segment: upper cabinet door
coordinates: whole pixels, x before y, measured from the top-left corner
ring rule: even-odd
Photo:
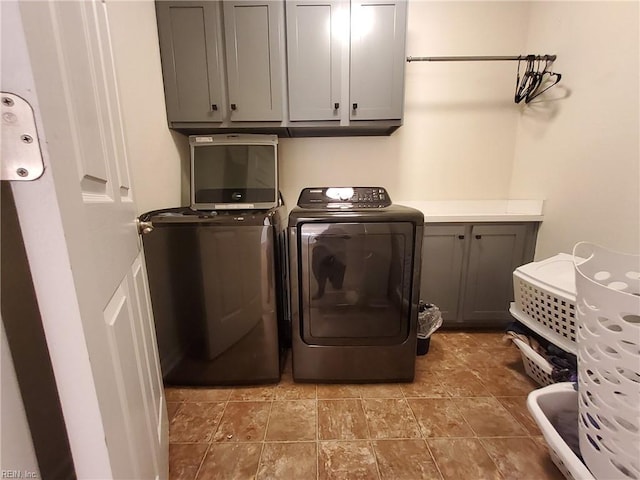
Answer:
[[[168,118],[169,122],[222,122],[222,58],[223,54],[218,37],[220,24],[218,4],[213,2],[162,1],[156,3],[157,17]]]
[[[340,120],[340,107],[340,95],[342,43],[348,40],[348,25],[344,24],[348,16],[348,4],[335,0],[291,0],[286,2],[287,32],[287,52],[290,120]]]
[[[232,121],[282,121],[282,73],[283,51],[280,35],[282,30],[284,13],[283,2],[271,1],[223,1],[224,15],[229,103]]]
[[[351,65],[350,88],[350,120],[360,120],[402,119],[403,109],[406,20],[406,0],[351,0]]]

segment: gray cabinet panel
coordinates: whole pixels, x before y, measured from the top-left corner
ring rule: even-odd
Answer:
[[[282,121],[282,79],[280,66],[283,62],[280,41],[281,21],[283,17],[283,2],[271,2],[223,1],[229,102],[232,121]]]
[[[222,122],[222,91],[221,50],[216,27],[219,23],[218,4],[211,2],[157,2],[156,5],[167,111],[169,122]]]
[[[465,320],[508,320],[510,317],[508,312],[509,302],[513,300],[513,294],[512,273],[515,268],[522,264],[525,251],[527,228],[526,224],[513,224],[511,225],[474,225],[471,232],[469,261],[464,298],[463,312]]]
[[[402,119],[404,82],[406,14],[406,2],[402,0],[393,1],[377,0],[352,0],[351,5],[351,61],[350,84],[350,119],[357,120]]]
[[[445,327],[489,327],[504,326],[511,318],[507,308],[513,299],[512,272],[519,266],[533,260],[538,223],[533,222],[519,223],[510,222],[495,224],[448,223],[424,225],[421,291],[421,300],[436,304],[442,312]]]
[[[340,27],[339,11],[341,7],[340,2],[336,0],[321,1],[305,0],[292,0],[286,2],[287,32],[287,54],[290,119],[294,121],[307,120],[339,120],[340,104],[341,60],[342,44],[344,33],[336,30]]]
[[[438,306],[446,323],[457,321],[460,287],[462,272],[464,248],[465,244],[465,225],[437,226],[426,225],[424,231],[422,254],[421,288],[420,295],[421,300]]]

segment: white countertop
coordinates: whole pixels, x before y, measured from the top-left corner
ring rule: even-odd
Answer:
[[[395,201],[394,203],[415,208],[423,212],[426,223],[453,222],[493,222],[542,221],[543,200],[477,200],[415,201],[408,200],[404,201]]]

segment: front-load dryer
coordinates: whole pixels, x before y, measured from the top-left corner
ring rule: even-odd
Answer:
[[[294,380],[301,382],[397,382],[413,380],[415,367],[417,316],[419,296],[421,252],[424,218],[421,212],[412,208],[392,204],[385,189],[378,187],[320,187],[302,189],[297,206],[289,215],[288,230],[290,253],[290,284],[292,327],[292,363]]]

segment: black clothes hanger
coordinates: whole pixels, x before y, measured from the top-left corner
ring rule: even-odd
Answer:
[[[553,62],[547,59],[545,62],[544,70],[538,75],[539,79],[535,89],[528,93],[525,100],[525,103],[530,103],[533,99],[537,97],[555,85],[561,80],[562,76],[560,73],[555,73],[550,69]],[[541,86],[545,86],[542,90],[538,90]]]
[[[535,55],[528,55],[526,58],[527,63],[525,71],[521,79],[520,76],[520,58],[518,61],[518,71],[517,76],[516,91],[514,99],[516,103],[520,103],[521,101],[526,99],[527,95],[535,89],[535,76],[536,72],[535,67]]]

